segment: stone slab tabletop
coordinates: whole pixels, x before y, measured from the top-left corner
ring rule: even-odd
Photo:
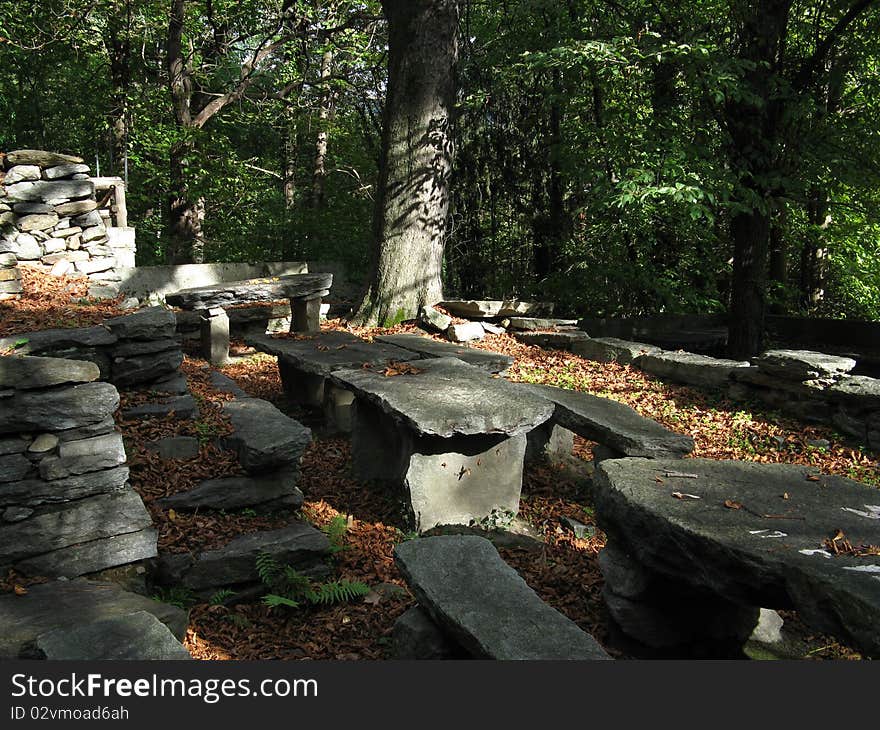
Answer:
[[[554,404],[545,398],[528,392],[503,379],[490,377],[485,371],[454,358],[435,358],[409,363],[414,371],[390,377],[367,369],[337,371],[330,376],[333,382],[354,392],[356,396],[376,405],[384,412],[420,434],[447,437],[458,435],[496,434],[514,435],[531,430],[553,416]]]
[[[275,338],[263,335],[245,337],[246,344],[285,361],[289,365],[305,372],[326,377],[334,370],[359,368],[365,365],[378,366],[394,361],[402,362],[419,359],[419,353],[382,342],[368,342],[351,333],[339,331],[324,331],[314,334]]]
[[[195,310],[254,302],[263,302],[327,294],[332,284],[332,273],[312,273],[310,274],[295,274],[279,277],[268,277],[232,282],[223,282],[213,285],[185,289],[166,295],[166,302],[170,305]]]
[[[376,341],[393,345],[410,350],[428,358],[449,357],[458,359],[493,373],[502,372],[511,366],[515,362],[513,358],[500,353],[458,345],[412,334],[394,334],[375,337]]]
[[[578,391],[546,385],[522,384],[523,388],[551,400],[556,406],[554,417],[555,422],[585,438],[598,442],[626,455],[653,458],[664,457],[673,458],[692,453],[695,442],[691,436],[675,433],[656,422],[640,415],[628,405],[609,399]]]
[[[597,519],[610,538],[651,569],[742,604],[778,608],[795,607],[803,619],[821,631],[834,634],[869,656],[880,657],[880,555],[834,554],[824,542],[842,533],[852,546],[880,546],[880,490],[842,477],[821,475],[812,467],[698,459],[678,460],[624,459],[602,461],[596,468],[594,488]]]

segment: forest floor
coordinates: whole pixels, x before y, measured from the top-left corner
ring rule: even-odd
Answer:
[[[397,617],[415,603],[393,561],[393,546],[411,537],[399,521],[396,507],[386,494],[352,479],[349,440],[322,434],[318,415],[289,407],[284,399],[275,359],[234,342],[235,361],[221,370],[249,393],[272,402],[313,429],[316,437],[303,458],[300,486],[306,500],[300,512],[260,517],[252,511],[185,514],[159,508],[156,499],[190,488],[202,479],[239,473],[235,456],[214,446],[212,441],[230,427],[220,413],[219,403],[228,397],[210,387],[208,365],[190,350],[182,368],[202,412],[196,421],[170,417],[137,422],[119,421],[130,456],[131,484],[143,497],[159,531],[160,552],[182,552],[221,546],[241,534],[279,527],[298,518],[323,529],[343,515],[347,528],[333,560],[336,577],[365,582],[373,588],[366,597],[330,607],[270,608],[257,599],[200,601],[182,589],[157,590],[155,597],[190,608],[191,619],[185,645],[197,659],[389,659],[392,627]],[[507,335],[492,335],[473,346],[507,353],[517,360],[506,376],[511,380],[546,383],[582,390],[627,403],[643,415],[696,439],[695,457],[803,464],[880,486],[880,459],[850,444],[829,428],[806,425],[749,403],[736,403],[722,396],[667,384],[627,366],[589,361],[569,353],[522,345]],[[595,527],[589,492],[591,443],[577,438],[574,455],[581,468],[533,466],[525,470],[520,513],[541,535],[539,550],[499,549],[502,556],[543,599],[597,638],[614,656],[627,656],[613,641],[601,600],[602,577],[596,561],[605,539],[600,529],[580,540],[560,521],[564,516]],[[24,274],[24,300],[0,303],[0,336],[54,327],[92,324],[119,313],[116,302],[91,303],[76,282]],[[786,629],[796,640],[800,656],[807,659],[859,658],[859,654],[828,637],[812,633],[790,612],[783,612]],[[164,461],[144,446],[147,441],[176,434],[197,436],[203,443],[197,459]],[[123,407],[150,396],[125,394]],[[331,320],[324,327],[349,329],[341,320]],[[350,329],[369,338],[377,331]],[[409,324],[394,330],[422,332]]]

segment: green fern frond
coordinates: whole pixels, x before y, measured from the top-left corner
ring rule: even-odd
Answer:
[[[358,597],[367,595],[371,590],[369,586],[361,582],[355,581],[343,580],[316,584],[307,596],[308,600],[314,604],[325,605],[348,602]]]
[[[299,608],[300,604],[297,602],[289,598],[275,594],[267,594],[263,599],[264,604],[270,607],[277,607],[284,606],[290,608]]]
[[[283,580],[277,580],[278,584],[282,588],[281,592],[296,599],[305,596],[311,588],[311,582],[309,578],[296,570],[289,565],[285,565],[283,571]]]
[[[272,585],[282,571],[282,567],[273,556],[267,553],[259,553],[256,559],[256,567],[258,575],[262,583],[268,587]]]
[[[223,605],[230,599],[238,595],[235,591],[225,588],[217,591],[210,597],[209,602],[210,605]]]
[[[344,539],[348,529],[348,517],[342,514],[338,514],[325,526],[320,529],[327,535],[330,545],[330,552],[335,553],[344,550]]]

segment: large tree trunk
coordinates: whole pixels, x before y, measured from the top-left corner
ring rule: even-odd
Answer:
[[[734,264],[729,315],[728,351],[732,357],[747,358],[759,353],[763,346],[768,260],[770,241],[770,210],[775,192],[764,187],[778,170],[780,138],[783,133],[781,100],[773,98],[779,69],[778,64],[787,34],[788,20],[792,0],[765,0],[759,3],[749,0],[737,6],[740,49],[739,58],[752,64],[742,80],[743,92],[725,105],[725,120],[730,136],[728,155],[731,167],[738,179],[733,198],[739,205],[731,220]]]
[[[385,110],[374,228],[375,242],[373,268],[370,282],[353,318],[354,323],[386,326],[416,317],[419,307],[443,300],[441,277],[449,204],[449,180],[453,155],[452,118],[455,96],[454,67],[457,59],[459,0],[383,0],[383,7],[389,23],[389,78]]]

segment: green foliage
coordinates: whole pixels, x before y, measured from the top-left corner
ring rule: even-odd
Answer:
[[[234,598],[237,594],[236,592],[230,589],[219,589],[210,597],[209,602],[210,605],[225,605],[230,599]]]
[[[344,540],[348,530],[348,519],[347,515],[341,514],[336,514],[327,525],[321,527],[321,531],[327,535],[330,543],[330,553],[334,554],[345,550]]]
[[[269,592],[264,598],[264,603],[271,607],[299,608],[304,601],[314,605],[328,605],[347,602],[370,593],[370,587],[362,582],[345,580],[315,582],[289,565],[281,565],[270,555],[262,553],[257,558],[257,573]]]
[[[181,586],[173,586],[169,587],[158,587],[152,599],[165,603],[176,606],[185,610],[190,608],[198,602],[197,597],[191,589]]]

